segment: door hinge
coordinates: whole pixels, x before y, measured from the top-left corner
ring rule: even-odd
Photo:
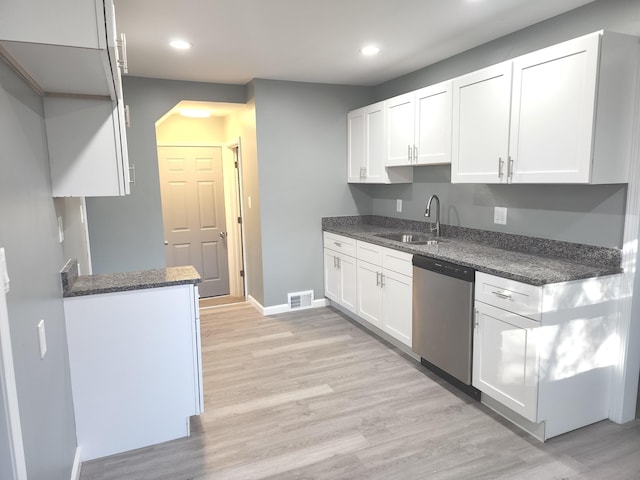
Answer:
[[[237,217],[237,222],[240,224],[242,224],[242,217]]]
[[[240,277],[244,277],[244,270],[240,270]]]
[[[234,161],[234,166],[237,170],[239,168],[239,164],[238,161]]]

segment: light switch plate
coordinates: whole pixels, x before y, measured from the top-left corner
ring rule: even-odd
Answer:
[[[506,225],[507,223],[507,208],[505,207],[497,207],[497,205],[494,209],[494,223],[497,224]]]
[[[397,199],[396,202],[396,212],[400,213],[401,211],[402,213],[402,199]]]

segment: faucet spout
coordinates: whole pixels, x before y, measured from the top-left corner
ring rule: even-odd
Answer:
[[[425,213],[425,217],[431,217],[431,208],[432,202],[435,198],[436,203],[435,216],[435,227],[432,227],[431,230],[435,234],[436,238],[440,236],[440,201],[437,195],[433,194],[429,199],[426,206]]]

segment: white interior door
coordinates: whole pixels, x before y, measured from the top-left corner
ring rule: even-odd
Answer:
[[[201,297],[229,295],[229,273],[222,162],[222,147],[163,146],[158,148],[159,170],[165,240],[165,252],[167,266],[193,265],[201,275],[202,281],[199,287]]]
[[[26,465],[23,445],[19,410],[10,337],[9,324],[6,295],[9,289],[9,285],[3,248],[0,248],[0,478],[10,480],[27,480]]]

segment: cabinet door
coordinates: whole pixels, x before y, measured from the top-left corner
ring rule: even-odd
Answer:
[[[128,168],[126,152],[123,148],[122,139],[126,134],[120,126],[121,114],[116,103],[106,99],[77,98],[67,97],[45,97],[44,101],[47,136],[53,193],[53,197],[74,196],[81,197],[126,195],[128,187]]]
[[[511,181],[521,183],[588,183],[591,178],[591,167],[598,63],[599,35],[594,35],[567,42],[514,59],[514,73],[510,149],[510,155],[514,165]]]
[[[337,267],[337,253],[325,248],[324,251],[324,278],[325,296],[331,300],[339,303],[341,296],[341,282],[338,268]]]
[[[385,118],[384,101],[365,107],[365,159],[364,163],[365,171],[365,177],[364,181],[367,183],[388,183],[386,176],[384,148],[385,136]]]
[[[357,314],[365,320],[377,327],[382,328],[383,305],[381,283],[382,269],[378,266],[358,260],[357,265]]]
[[[472,384],[481,391],[532,422],[537,422],[538,368],[538,357],[536,337],[539,327],[538,322],[528,319],[480,302],[475,302],[475,321]]]
[[[390,270],[383,270],[382,284],[383,298],[383,330],[406,345],[412,347],[412,279],[410,276],[402,275]]]
[[[386,101],[386,117],[387,121],[386,136],[387,149],[386,160],[386,166],[404,166],[412,164],[413,157],[414,137],[414,93],[412,92],[395,97]]]
[[[340,279],[340,297],[339,301],[342,306],[350,311],[355,313],[357,310],[357,285],[356,258],[344,255],[340,255],[338,262],[338,267]]]
[[[365,159],[366,152],[365,137],[365,109],[361,108],[348,113],[347,120],[347,125],[348,135],[347,139],[348,145],[348,183],[360,183],[364,181],[364,169],[366,164]]]
[[[426,165],[451,163],[451,146],[452,140],[451,135],[452,113],[452,82],[448,81],[418,90],[415,94],[415,136],[414,165]]]
[[[506,62],[477,71],[453,80],[453,89],[452,164],[451,179],[452,183],[505,183],[507,178],[510,105],[512,62]]]

